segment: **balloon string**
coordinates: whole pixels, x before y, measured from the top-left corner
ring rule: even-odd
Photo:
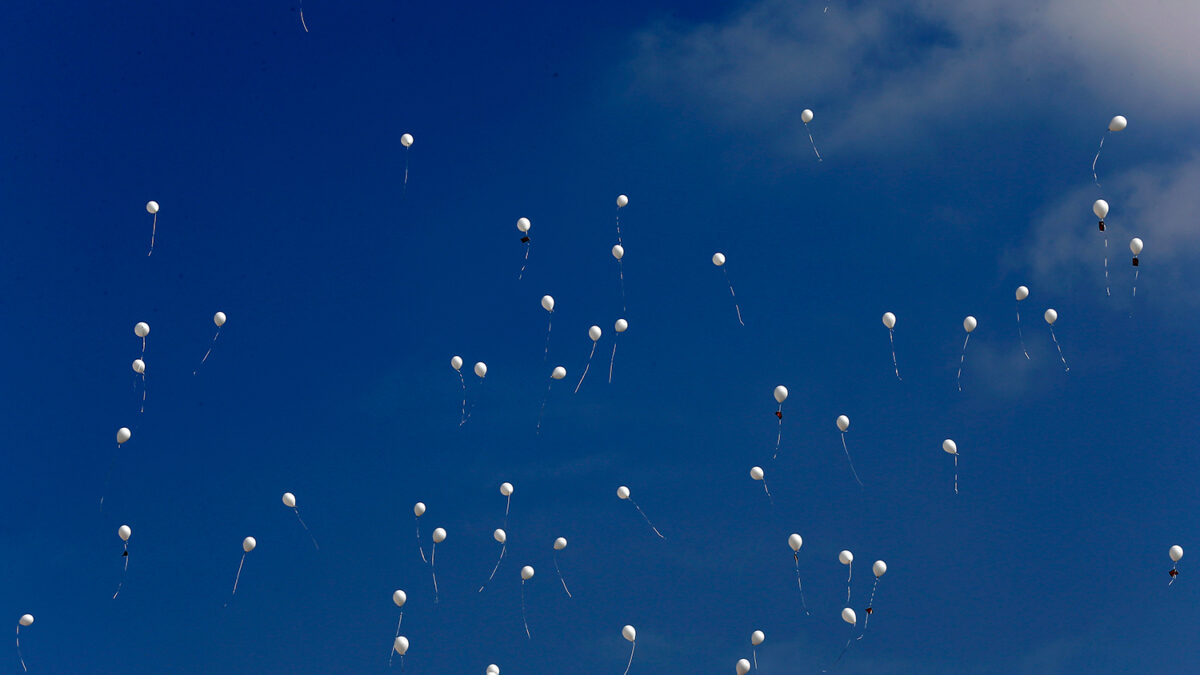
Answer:
[[[307,533],[309,534],[313,544],[317,551],[319,550],[319,546],[315,537],[307,526],[302,519],[299,513],[298,508],[292,507],[299,522]]]
[[[565,580],[561,572],[557,559],[557,551],[554,552],[553,558],[554,564],[561,583],[565,591],[569,598],[573,597],[566,585]]]
[[[777,413],[778,421],[777,439],[775,452],[772,458],[773,460],[777,458],[781,443],[782,427],[782,418],[781,411],[782,407],[780,403]]]
[[[623,267],[622,260],[618,259],[618,266],[622,303],[623,313],[627,312],[623,275]]]
[[[898,371],[898,366],[894,343],[894,330],[889,328],[889,339],[891,346],[891,353],[893,361],[894,369],[898,381],[902,381]]]
[[[462,386],[463,399],[462,400],[462,406],[460,416],[460,428],[466,421],[467,391],[465,385],[465,380],[461,372],[462,371],[456,371],[460,378],[460,382]]]
[[[573,393],[578,393],[579,390],[590,368],[590,363],[596,351],[597,342],[593,340],[593,346],[590,353],[583,373]]]
[[[1135,268],[1135,274],[1133,286],[1133,297],[1136,297],[1136,288],[1138,277],[1140,270],[1139,268]]]
[[[758,671],[758,668],[756,656],[756,647],[755,647],[753,648],[752,649],[752,657],[754,669],[756,671]]]
[[[811,132],[808,128],[808,124],[804,122],[806,131],[810,140],[813,149],[819,161],[823,161],[813,139]]]
[[[859,478],[856,472],[851,458],[849,454],[845,439],[845,435],[844,431],[841,435],[842,444],[850,467],[853,475],[856,481],[860,486],[860,488],[863,487],[863,483]]]
[[[628,675],[632,662],[635,650],[636,650],[636,641],[633,641],[632,644],[631,652],[627,666],[626,670],[625,670],[623,675]]]
[[[423,551],[423,547],[421,543],[420,535],[419,516],[414,518],[416,525],[416,537],[420,553],[423,563],[429,563]]]
[[[623,244],[620,226],[619,211],[619,206],[616,217],[616,231],[618,239],[618,245],[623,245]]]
[[[525,596],[525,580],[522,578],[521,585],[521,603],[522,617],[526,634],[527,634],[527,639],[531,639],[531,635],[527,620]]]
[[[129,558],[128,557],[128,545],[126,542],[124,549],[124,567],[121,580],[116,591],[112,597],[116,599],[123,586],[127,574]]]
[[[639,513],[655,533],[658,537],[665,539],[665,538],[657,529],[651,522],[645,514],[640,508],[634,500],[630,497],[629,499],[633,504]]]
[[[507,528],[508,524],[508,518],[510,510],[511,502],[511,494],[506,497],[506,506],[504,520],[504,527]]]
[[[403,610],[400,615],[396,630],[395,637],[399,637],[400,633],[401,624],[403,619]],[[389,651],[389,668],[391,667],[394,657],[395,653],[394,640],[393,642],[393,647]]]
[[[235,583],[231,595],[231,599],[236,593],[237,588],[240,578],[240,573],[241,573],[246,555],[245,551],[238,566],[237,573],[235,577]],[[225,606],[228,607],[228,601],[226,601]]]
[[[523,262],[520,270],[518,279],[520,280],[523,278],[523,274],[526,268],[529,257],[531,246],[531,242],[525,242],[525,252]]]
[[[848,605],[850,598],[851,592],[852,566],[852,559],[848,567],[847,590],[847,599],[846,601]]]
[[[402,196],[402,200],[406,195],[407,185],[409,170],[409,156],[410,148],[406,147],[405,152],[405,167],[403,183]]]
[[[545,346],[544,351],[544,358],[543,363],[545,364],[548,359],[548,350],[550,342],[552,327],[552,321],[553,313],[552,310],[549,314],[548,326],[547,330]]]
[[[1051,335],[1060,355],[1060,359],[1064,366],[1065,372],[1069,372],[1069,367],[1068,367],[1062,352],[1061,347],[1057,340],[1051,324],[1050,329]]]
[[[306,33],[310,32],[307,28],[304,18],[302,3],[301,1],[300,5],[299,16],[303,27]],[[390,661],[389,664],[390,666]]]
[[[139,413],[144,413],[144,408],[147,394],[146,385],[145,373],[144,372],[140,375],[142,376],[143,393],[141,405]]]
[[[836,666],[841,660],[845,654],[848,650],[850,645],[854,640],[853,635],[853,625],[851,628],[851,637],[849,637],[845,646],[832,666]]]
[[[219,336],[221,328],[218,327],[213,339],[208,349],[202,359],[200,365],[204,364],[211,353]],[[194,370],[193,375],[197,374],[199,366]]]
[[[958,454],[956,451],[954,454],[954,462],[955,472],[954,483],[955,495],[959,494],[958,487],[958,466],[957,462],[958,458]]]
[[[1016,311],[1017,322],[1019,337],[1023,352],[1028,361],[1030,358],[1028,354],[1027,349],[1023,340],[1023,333],[1020,320],[1019,304],[1018,303]]]
[[[100,500],[100,509],[102,513],[103,505],[106,495],[107,489],[110,483],[112,473],[115,466],[116,457],[115,453],[110,460],[110,463],[106,472],[106,476],[102,492],[102,496]],[[118,442],[117,447],[118,453],[120,450],[120,445]]]
[[[1107,135],[1107,131],[1106,134],[1102,136],[1100,144],[1092,164],[1093,178],[1098,190],[1102,190],[1101,186],[1100,186],[1096,172],[1096,165],[1106,137]]]
[[[745,326],[740,311],[740,307],[737,301],[735,292],[727,271],[724,266],[722,266],[729,289],[730,293],[735,305],[735,309],[740,325]]]
[[[958,391],[961,392],[961,376],[963,365],[965,361],[965,352],[970,335],[969,331],[965,338],[960,359],[960,364],[957,376],[957,383]]]
[[[466,412],[465,418],[460,426],[466,423],[465,422],[469,420],[473,412],[475,402],[472,402],[470,406]],[[481,398],[482,386],[484,386],[485,378],[480,384],[480,392],[477,396],[477,401]],[[464,401],[466,400],[465,395],[465,382],[464,385]]]
[[[796,578],[802,601],[802,609],[806,615],[812,616],[807,608],[801,580],[798,562],[798,552],[794,552]]]
[[[536,430],[536,434],[539,438],[544,413],[552,385],[553,380],[551,379],[547,386],[543,399],[540,412],[539,413]]]
[[[155,213],[152,220],[152,236],[150,244],[150,248],[148,252],[148,257],[152,254],[155,242],[156,224],[157,214]]]
[[[19,633],[20,625],[18,624],[16,631],[16,645],[18,653],[19,658],[23,669],[23,671],[27,672],[27,668],[24,661],[20,646],[19,639]]]
[[[487,584],[492,581],[502,561],[506,551],[506,544],[503,544],[499,557],[492,572],[485,583],[480,588],[478,592],[483,592]]]
[[[1177,574],[1172,574],[1168,586],[1172,586],[1174,582],[1177,577]],[[1177,571],[1177,563],[1173,563],[1172,571]],[[18,631],[19,633],[19,628]]]
[[[610,364],[608,382],[611,383],[612,381],[613,368],[615,361],[615,354],[617,347],[616,341],[614,337],[614,342],[613,346],[612,355],[610,359]]]
[[[429,561],[435,594],[435,604],[439,603],[438,585],[437,585],[435,564],[434,562],[436,551],[436,543],[435,541],[431,547],[431,552]]]
[[[866,628],[869,623],[869,619],[873,610],[873,601],[879,582],[879,577],[876,577],[867,606],[868,611],[865,619],[863,628],[864,634]],[[858,639],[862,639],[862,635],[860,635]]]
[[[1108,247],[1107,233],[1105,231],[1104,240],[1105,249],[1104,260],[1104,267],[1106,286],[1106,296],[1111,296],[1111,291],[1109,279],[1108,264],[1108,257],[1107,253]]]
[[[770,503],[773,507],[773,497],[772,497],[764,477],[763,482],[764,491],[768,497]]]

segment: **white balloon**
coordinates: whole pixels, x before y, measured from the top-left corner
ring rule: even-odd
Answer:
[[[246,537],[243,541],[243,546],[244,552],[248,553],[253,550],[256,546],[256,541],[254,537]]]
[[[19,619],[19,624],[26,627],[31,625],[34,621],[33,615],[29,614],[23,614]]]
[[[159,209],[159,204],[155,201],[152,200],[147,202],[146,206],[146,210],[151,214],[156,214]]]
[[[566,548],[567,544],[567,538],[559,537],[554,540],[553,546],[554,550],[562,550]]]
[[[628,328],[628,323],[626,319],[623,318],[616,320],[614,330],[619,333],[625,332]]]
[[[422,516],[426,510],[426,505],[422,502],[417,502],[414,506],[413,511],[415,516],[418,517]]]
[[[758,466],[751,467],[750,474],[751,478],[756,481],[763,480],[765,475],[762,468]]]
[[[217,327],[223,326],[226,322],[227,318],[224,312],[217,311],[214,315],[213,319],[214,323]]]
[[[635,628],[631,625],[625,625],[622,629],[622,635],[627,641],[634,642],[636,638],[636,632]]]
[[[528,218],[522,217],[518,219],[516,226],[518,230],[523,233],[527,233],[531,226],[531,222]]]
[[[891,312],[885,312],[882,317],[882,322],[889,330],[894,328],[896,324],[896,319],[895,315]]]
[[[523,566],[520,572],[522,580],[528,580],[534,577],[535,571],[532,566]]]
[[[848,607],[843,609],[841,614],[843,621],[852,625],[856,624],[856,616],[855,611],[851,608]]]
[[[393,649],[402,656],[404,655],[409,647],[409,640],[404,636],[399,636],[394,639]]]
[[[474,372],[478,377],[483,378],[487,375],[487,366],[484,362],[480,361],[474,365]]]
[[[755,630],[752,634],[751,639],[752,645],[757,646],[763,643],[765,639],[765,634],[760,630]]]
[[[881,577],[885,574],[887,570],[887,566],[885,562],[881,560],[877,560],[873,566],[873,573],[877,578]]]
[[[551,376],[553,380],[561,380],[565,378],[567,373],[566,368],[562,366],[558,366],[553,369]]]
[[[494,664],[490,664],[486,670],[485,675],[499,675],[500,671],[499,667]]]
[[[1109,131],[1117,132],[1125,129],[1127,125],[1127,121],[1124,116],[1118,115],[1111,119],[1108,126]]]
[[[398,607],[403,607],[406,602],[407,598],[405,591],[401,590],[395,590],[392,597],[394,603]]]
[[[802,122],[806,124],[812,121],[814,117],[813,111],[809,109],[804,109],[801,113],[801,118]]]
[[[1056,321],[1058,317],[1057,311],[1052,308],[1046,310],[1044,314],[1044,319],[1048,324],[1053,325]]]
[[[616,202],[618,207],[622,208],[628,204],[629,200],[627,196],[623,194],[617,196]]]
[[[617,495],[619,499],[624,500],[630,498],[630,491],[628,487],[624,486],[620,486],[617,490]]]
[[[118,430],[116,435],[116,439],[119,445],[127,441],[131,438],[131,432],[128,428],[122,427]]]
[[[781,404],[787,399],[789,393],[786,387],[782,385],[778,385],[774,390],[773,394],[776,401]]]
[[[1172,561],[1176,562],[1180,561],[1183,556],[1183,551],[1182,547],[1177,545],[1172,545],[1169,550],[1169,555]]]
[[[134,330],[137,337],[143,338],[147,337],[150,329],[149,325],[145,322],[138,322],[135,326]]]
[[[282,496],[282,503],[287,507],[291,508],[295,508],[297,503],[294,494],[289,492],[285,492]]]
[[[840,415],[836,420],[836,424],[840,431],[845,432],[849,429],[850,422],[849,418],[845,415]]]
[[[589,338],[594,342],[598,341],[602,337],[602,332],[599,326],[593,324],[589,329],[588,334]]]
[[[493,537],[498,543],[505,544],[506,542],[506,534],[504,530],[498,528],[493,532]]]
[[[977,321],[975,317],[971,316],[968,316],[964,319],[963,324],[964,330],[968,333],[972,332],[976,329],[977,325]]]
[[[123,525],[119,527],[118,536],[124,541],[128,541],[131,535],[131,528],[127,525]]]
[[[1093,207],[1093,211],[1096,216],[1101,219],[1105,218],[1109,210],[1109,205],[1105,200],[1099,199],[1094,202]]]
[[[788,544],[794,552],[798,552],[802,546],[803,542],[802,537],[797,533],[791,533],[788,538]]]
[[[1134,237],[1130,242],[1130,249],[1133,255],[1139,255],[1143,249],[1143,241],[1139,238]]]
[[[141,359],[135,359],[132,363],[132,368],[135,373],[141,374],[145,372],[145,362]]]
[[[409,147],[413,144],[414,140],[412,135],[408,133],[404,133],[401,138],[401,142],[404,147]]]
[[[463,361],[461,357],[456,355],[452,357],[451,362],[451,367],[457,371],[460,370],[463,364]]]
[[[719,252],[713,254],[712,259],[712,263],[716,266],[722,266],[726,263],[726,258],[724,254]]]
[[[1016,300],[1021,301],[1025,299],[1029,296],[1029,290],[1026,286],[1022,285],[1017,288],[1015,294]]]
[[[613,246],[611,251],[614,258],[618,260],[622,260],[624,253],[624,247],[618,244]]]
[[[503,482],[500,486],[499,490],[502,495],[507,497],[512,495],[514,492],[514,487],[511,483],[507,482]]]
[[[943,441],[942,447],[944,451],[950,454],[957,454],[957,447],[956,442],[950,439],[947,439]]]
[[[851,551],[847,550],[842,550],[838,556],[839,562],[844,565],[850,565],[853,560],[853,555]]]
[[[750,662],[744,658],[738,660],[735,667],[736,673],[738,675],[747,675],[751,669]]]
[[[446,538],[446,530],[439,527],[434,530],[432,534],[432,539],[434,543],[439,543],[443,542]]]
[[[555,302],[553,297],[549,295],[544,295],[541,299],[541,304],[544,309],[549,312],[552,312],[554,308]]]

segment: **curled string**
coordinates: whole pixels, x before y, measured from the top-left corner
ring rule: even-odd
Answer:
[[[631,654],[628,661],[626,670],[625,670],[623,675],[628,675],[631,666],[634,653],[636,649],[636,640],[632,642]]]
[[[612,351],[612,355],[610,359],[610,364],[608,382],[611,383],[612,381],[613,368],[615,361],[615,354],[617,346],[615,337]]]
[[[112,598],[116,599],[123,586],[127,574],[129,557],[128,559],[128,545],[126,541],[124,548],[123,559],[124,557],[124,567],[122,577],[117,589]]]
[[[560,581],[565,591],[569,598],[573,597],[566,585],[565,580],[560,570],[557,558],[557,550],[554,551],[553,559],[556,571],[560,579]]]
[[[579,390],[590,368],[590,363],[595,353],[597,345],[597,341],[593,341],[593,346],[589,355],[584,371],[573,393],[578,393]]]
[[[960,364],[957,376],[957,383],[958,391],[961,392],[961,374],[964,362],[965,362],[965,352],[970,335],[968,332],[962,349],[962,353],[960,357]]]
[[[27,672],[27,668],[24,661],[20,646],[19,639],[19,635],[20,625],[18,624],[16,631],[16,645],[18,653],[19,658],[23,669],[23,671]]]
[[[436,552],[436,541],[431,547],[431,552],[429,561],[435,594],[435,604],[439,603],[438,587],[436,577],[436,571],[434,563],[434,560]]]
[[[739,323],[744,327],[744,323],[740,311],[740,307],[737,301],[735,292],[727,271],[723,265],[722,268],[734,303]]]
[[[802,601],[802,609],[806,615],[812,616],[807,608],[801,580],[798,562],[798,552],[794,552],[796,578]]]
[[[465,380],[461,372],[461,371],[456,370],[456,372],[460,378],[460,383],[462,386],[462,392],[463,396],[462,401],[462,406],[460,416],[460,427],[466,422],[467,416],[466,412],[467,398],[467,391],[465,385]]]
[[[651,528],[658,537],[665,539],[665,538],[657,529],[651,522],[646,515],[640,508],[634,500],[630,496],[629,500],[634,505],[637,510],[642,516],[645,521]]]
[[[403,618],[403,611],[402,611],[398,622],[394,639],[400,635],[400,629]],[[393,647],[389,651],[389,668],[391,667],[395,653],[394,642],[393,640]]]
[[[521,603],[522,617],[526,634],[527,634],[527,639],[531,639],[531,635],[527,621],[525,595],[525,580],[522,578],[521,587]]]
[[[502,561],[506,551],[506,544],[502,544],[502,548],[498,559],[491,574],[486,581],[480,588],[478,592],[483,592],[487,584],[492,581]]]
[[[520,270],[518,279],[520,280],[523,278],[523,274],[526,268],[529,257],[531,246],[531,242],[525,242],[525,251],[522,265]]]
[[[776,459],[781,445],[782,425],[782,415],[781,413],[782,405],[780,404],[777,411],[778,424],[776,448],[772,460]]]
[[[1062,352],[1061,347],[1056,338],[1052,325],[1051,324],[1050,329],[1051,335],[1060,355],[1060,359],[1064,366],[1065,372],[1069,372],[1069,367],[1068,367]]]
[[[1107,136],[1107,131],[1106,134],[1102,136],[1098,149],[1093,161],[1092,166],[1093,178],[1098,190],[1102,189],[1098,181],[1096,170],[1096,165],[1104,143],[1104,141]]]
[[[848,567],[847,590],[847,599],[846,601],[848,605],[849,603],[851,593],[851,589],[852,569],[853,562],[852,559]]]
[[[845,439],[845,434],[843,431],[841,438],[845,454],[854,477],[860,488],[863,487],[863,483],[859,478],[855,470],[850,456],[848,450]]]
[[[1028,361],[1030,358],[1028,354],[1027,349],[1023,340],[1023,332],[1021,327],[1019,307],[1019,300],[1018,302],[1016,312],[1017,322],[1019,337],[1023,352]]]
[[[220,333],[221,327],[218,327],[213,339],[208,349],[202,359],[200,365],[204,364],[211,353],[215,345]],[[193,375],[197,374],[199,366],[194,370]]]
[[[155,213],[152,220],[152,235],[150,244],[150,248],[148,252],[148,257],[152,254],[155,242],[156,226],[157,214]]]
[[[235,577],[235,583],[231,594],[231,598],[236,595],[237,588],[246,555],[246,552],[244,552],[238,567],[237,573]],[[228,607],[228,601],[226,601],[225,606]]]
[[[808,127],[807,123],[804,123],[806,131],[810,140],[813,150],[819,161],[823,161],[813,139],[811,132]]]
[[[423,551],[423,547],[421,543],[420,535],[419,516],[414,518],[416,525],[416,537],[419,549],[420,554],[423,562],[427,563],[429,562],[426,557]]]
[[[298,508],[292,507],[299,522],[302,526],[305,531],[309,534],[313,544],[316,550],[319,550],[319,546],[315,537],[307,526],[302,519],[299,513]]]

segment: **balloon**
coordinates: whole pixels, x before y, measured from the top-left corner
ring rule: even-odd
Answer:
[[[19,622],[21,626],[29,627],[34,621],[33,615],[29,614],[24,614],[19,618]]]
[[[1180,561],[1183,556],[1183,551],[1182,547],[1177,545],[1172,545],[1169,550],[1169,555],[1172,561],[1176,562]]]
[[[401,138],[401,142],[404,147],[411,147],[414,140],[412,134],[404,133]]]
[[[524,233],[528,232],[531,226],[531,223],[529,219],[524,217],[518,219],[516,226],[518,230]]]
[[[137,373],[141,374],[145,372],[145,362],[141,359],[135,359],[132,363],[132,369]]]
[[[896,324],[896,319],[895,315],[891,312],[885,312],[882,317],[882,322],[889,330],[894,328]]]
[[[625,625],[622,629],[622,635],[626,640],[631,642],[635,641],[636,637],[636,631],[634,627],[630,625]]]
[[[146,206],[146,210],[151,214],[156,214],[159,209],[159,204],[155,201],[152,200],[147,202]]]
[[[399,607],[403,607],[406,602],[407,598],[406,593],[402,590],[395,590],[392,597],[394,603]]]
[[[456,355],[452,357],[451,362],[451,367],[457,371],[460,370],[463,364],[463,361],[461,357]]]
[[[505,544],[506,542],[506,534],[504,530],[498,528],[493,532],[493,537],[498,543]]]
[[[555,302],[553,297],[549,295],[544,295],[541,299],[541,304],[544,309],[549,312],[553,311]]]
[[[432,534],[432,538],[434,543],[439,543],[443,542],[446,538],[446,533],[445,529],[439,527],[434,530]]]
[[[847,607],[843,609],[841,614],[843,621],[852,625],[856,625],[856,614],[852,608]]]
[[[1053,325],[1056,321],[1058,317],[1057,311],[1051,308],[1046,310],[1044,314],[1044,319],[1048,324]]]
[[[499,675],[500,671],[499,667],[495,664],[491,664],[487,667],[485,675]]]
[[[850,423],[849,418],[845,415],[840,415],[836,421],[837,427],[843,432],[847,431],[849,427]]]
[[[1025,286],[1022,285],[1017,288],[1015,294],[1016,300],[1021,301],[1025,299],[1029,296],[1029,289]]]
[[[562,550],[566,548],[567,544],[567,538],[559,537],[555,539],[553,546],[554,550]]]
[[[402,656],[404,655],[409,647],[409,640],[404,636],[399,636],[394,639],[394,643],[393,647],[396,652]]]
[[[750,471],[750,475],[753,480],[764,480],[764,472],[762,468],[758,466],[753,466]]]
[[[1094,213],[1098,218],[1103,219],[1105,218],[1109,210],[1109,205],[1104,199],[1100,199],[1095,201],[1092,208]]]
[[[623,319],[618,319],[615,323],[615,331],[619,333],[625,332],[628,328],[628,324],[627,320],[622,318]]]
[[[712,261],[715,266],[721,266],[725,264],[726,258],[724,254],[720,252],[716,252],[712,257]]]
[[[814,117],[813,111],[809,109],[804,109],[801,113],[801,118],[802,122],[806,124],[812,121]]]
[[[1109,131],[1116,132],[1126,129],[1127,124],[1126,117],[1118,115],[1111,119],[1108,126]]]
[[[500,486],[500,492],[502,495],[507,497],[512,495],[514,492],[514,487],[511,483],[507,482],[503,482]]]
[[[774,390],[774,397],[777,402],[781,404],[787,399],[789,393],[786,387],[782,385],[778,385]]]
[[[150,332],[150,328],[148,324],[144,322],[138,322],[135,326],[134,332],[137,337],[143,338],[147,337],[148,333]]]
[[[964,319],[963,324],[964,330],[968,333],[972,332],[976,329],[977,325],[977,321],[975,317],[971,316],[968,316]]]
[[[248,553],[253,550],[256,546],[256,541],[254,537],[246,537],[243,541],[243,546],[244,552]]]
[[[118,536],[124,541],[128,541],[131,535],[131,528],[127,525],[121,525],[118,531]]]
[[[847,550],[842,550],[839,554],[838,558],[840,563],[844,565],[850,565],[853,560],[853,555],[851,551]]]
[[[529,580],[534,576],[535,572],[533,566],[523,566],[520,572],[522,580]]]
[[[413,511],[415,516],[419,517],[425,513],[426,509],[426,505],[422,502],[417,502],[414,506]]]
[[[565,367],[561,366],[556,366],[552,372],[551,378],[557,380],[561,380],[565,378],[567,373]]]
[[[628,487],[624,486],[620,486],[617,490],[617,496],[622,500],[628,499],[630,496],[630,491]]]
[[[227,318],[225,313],[219,311],[214,314],[213,319],[214,323],[218,328],[222,326],[226,322]]]
[[[957,454],[957,447],[955,441],[947,439],[943,441],[942,447],[944,451],[950,454]]]
[[[119,445],[127,441],[131,438],[131,433],[129,429],[122,426],[117,432],[116,439]]]
[[[599,326],[594,325],[590,327],[588,332],[589,338],[595,342],[599,340],[602,336],[602,332]]]
[[[765,639],[765,634],[760,630],[755,630],[752,634],[751,639],[752,645],[756,646],[762,644]]]
[[[736,664],[736,671],[737,675],[747,675],[751,669],[750,662],[744,658],[738,660]]]
[[[794,533],[788,536],[788,544],[794,552],[798,552],[802,546],[803,542],[802,538],[798,533]]]
[[[481,361],[482,362],[477,362],[474,366],[474,371],[477,376],[481,378],[485,377],[487,373],[487,367],[485,363]]]
[[[622,259],[624,254],[624,250],[622,246],[618,244],[613,246],[611,251],[614,258],[618,260]]]
[[[297,503],[294,494],[289,492],[285,492],[282,496],[282,503],[287,507],[291,508],[295,508]]]
[[[623,208],[628,204],[629,200],[627,196],[622,194],[617,197],[616,201],[618,208]]]
[[[1129,247],[1130,246],[1131,253],[1136,256],[1140,254],[1143,248],[1143,243],[1141,239],[1136,237],[1131,240]]]
[[[873,566],[873,573],[877,578],[881,577],[885,574],[887,570],[887,566],[885,562],[881,560],[877,560]]]

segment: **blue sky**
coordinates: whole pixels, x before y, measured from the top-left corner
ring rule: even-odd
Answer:
[[[409,673],[621,672],[629,653],[620,626],[639,629],[633,672],[732,672],[756,628],[768,635],[757,656],[763,672],[816,672],[831,665],[846,640],[844,548],[856,553],[852,604],[862,617],[874,559],[887,560],[869,629],[836,668],[843,673],[1180,672],[1200,668],[1190,557],[1168,590],[1168,546],[1194,542],[1197,261],[1199,62],[1189,31],[1200,11],[1187,2],[850,3],[670,3],[413,6],[309,1],[305,34],[290,3],[110,6],[55,2],[13,8],[0,30],[5,108],[3,295],[8,469],[0,480],[2,605],[38,619],[21,637],[30,672],[383,673],[397,617],[390,592],[405,588]],[[621,336],[611,386],[604,372],[621,303],[612,247],[616,194],[631,197],[621,214],[629,331]],[[422,526],[450,531],[437,556],[440,603],[415,546],[411,505],[426,502]],[[495,561],[504,480],[515,483],[507,555],[494,582],[476,593]],[[488,362],[486,382],[467,374],[474,415],[459,429],[460,388],[449,358]],[[1103,243],[1089,205],[1101,194],[1110,202],[1112,298],[1104,294]],[[146,413],[129,364],[141,352],[134,323],[149,321]],[[811,616],[802,615],[786,537],[803,534],[800,562]],[[1106,140],[1095,187],[1089,165],[1109,118],[1126,114],[1130,127]],[[708,261],[723,250],[747,326],[738,326],[723,275]],[[842,413],[853,421],[846,440],[865,488],[852,480],[833,420]],[[590,348],[588,325],[605,329],[587,382],[571,394]],[[1126,245],[1132,235],[1146,240],[1136,300]],[[782,450],[774,462],[776,384],[787,385]],[[129,578],[116,601],[122,551],[116,528],[131,524]],[[659,541],[615,490],[624,484],[667,538]],[[257,537],[234,600],[226,607],[245,535]],[[954,384],[967,313],[977,317],[958,393]],[[520,281],[520,216],[532,220],[530,267]],[[230,317],[212,355],[193,377],[220,309]],[[532,641],[521,628],[519,567],[538,569],[525,590]],[[1050,306],[1070,372],[1064,373],[1040,313]],[[1017,341],[1013,289],[1031,287],[1021,311],[1029,361]],[[278,498],[294,491],[319,553]],[[554,576],[551,542],[570,539],[558,558],[574,597],[566,599]],[[880,314],[896,312],[897,382]],[[149,198],[161,203],[155,254],[147,258]],[[552,366],[569,370],[550,390],[540,437],[534,432]],[[544,364],[547,292],[557,299],[548,362]],[[817,163],[798,117],[805,107],[825,162]],[[942,439],[957,440],[960,495]],[[764,466],[775,505],[747,473]],[[134,435],[118,452],[112,437],[121,425]]]

